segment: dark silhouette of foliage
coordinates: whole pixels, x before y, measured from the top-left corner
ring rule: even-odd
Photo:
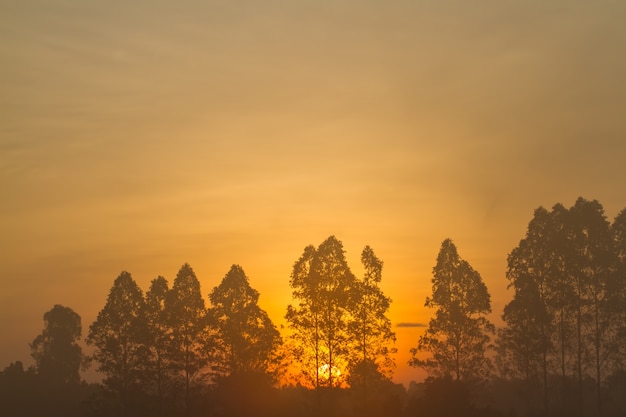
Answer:
[[[207,311],[198,280],[189,264],[182,265],[170,290],[167,280],[160,276],[153,280],[145,296],[127,271],[115,279],[104,306],[90,327],[86,342],[95,349],[91,357],[104,377],[103,384],[87,384],[80,379],[80,366],[86,364],[78,343],[81,333],[80,315],[58,304],[44,314],[44,329],[30,345],[35,365],[27,369],[18,360],[0,372],[0,412],[13,416],[212,416],[245,417],[344,416],[374,417],[413,416],[579,416],[622,417],[626,409],[626,210],[621,211],[610,225],[599,202],[579,198],[570,209],[556,203],[551,210],[536,209],[525,236],[507,257],[507,278],[513,293],[502,314],[505,326],[498,330],[496,357],[499,375],[490,374],[489,345],[494,326],[485,317],[492,310],[489,293],[479,274],[459,255],[451,239],[443,242],[433,271],[432,294],[424,304],[435,312],[409,364],[426,368],[430,375],[425,383],[412,383],[409,391],[391,381],[395,336],[387,315],[391,301],[380,289],[383,263],[368,245],[361,254],[365,275],[357,280],[348,267],[341,242],[332,235],[316,248],[309,245],[293,267],[290,282],[295,303],[288,306],[286,316],[290,337],[283,345],[280,333],[259,304],[259,295],[240,266],[234,265],[209,295],[210,307]],[[296,365],[302,374],[289,381],[285,368]]]
[[[478,273],[468,263],[459,257],[456,247],[450,239],[446,239],[442,244],[433,273],[432,297],[427,297],[425,306],[435,309],[435,317],[431,319],[424,335],[419,338],[418,346],[411,350],[413,357],[409,364],[427,369],[431,375],[439,377],[452,377],[455,381],[483,379],[488,375],[491,365],[486,353],[491,334],[495,327],[487,320],[486,315],[491,312],[490,297],[486,287]],[[419,352],[428,352],[432,356],[426,359],[420,359],[416,356]]]
[[[332,235],[316,248],[308,246],[299,260],[295,263],[290,282],[293,292],[293,298],[298,301],[297,306],[289,305],[286,317],[294,339],[303,347],[297,357],[301,366],[303,374],[309,378],[315,387],[325,386],[332,387],[340,385],[349,359],[349,337],[348,328],[356,283],[356,279],[350,270],[345,259],[342,243]]]
[[[532,387],[542,387],[543,411],[576,409],[578,414],[590,413],[590,409],[594,409],[593,415],[603,415],[603,387],[609,374],[618,368],[623,355],[619,341],[619,335],[624,323],[618,312],[623,304],[620,279],[614,266],[619,258],[611,232],[614,228],[605,218],[603,208],[598,202],[579,198],[570,210],[557,203],[550,213],[542,208],[536,209],[534,218],[529,224],[527,235],[509,255],[507,275],[515,292],[513,300],[505,306],[504,315],[506,326],[500,330],[500,363],[511,372],[509,377],[523,377],[527,382],[528,401],[533,401]],[[550,383],[557,374],[561,378],[558,382],[559,401],[550,398]],[[588,404],[592,392],[595,399],[595,407]],[[591,389],[587,380],[595,381]]]
[[[393,383],[388,376],[380,372],[379,366],[373,361],[367,359],[360,361],[351,369],[347,379],[352,393],[353,409],[354,414],[360,416],[381,416],[398,415],[402,409],[405,398],[404,397],[405,392],[403,387]]]
[[[548,409],[548,380],[550,368],[549,361],[554,348],[553,337],[555,330],[553,323],[553,311],[549,309],[547,302],[548,296],[548,281],[550,277],[550,264],[552,257],[551,243],[553,239],[551,223],[553,219],[549,212],[542,208],[538,208],[529,224],[526,236],[508,256],[507,278],[510,282],[509,287],[514,289],[513,300],[504,307],[503,319],[507,325],[498,332],[499,355],[498,359],[503,377],[510,378],[522,378],[526,383],[526,401],[534,403],[533,390],[541,389],[543,411]]]
[[[210,324],[216,328],[215,343],[216,355],[213,362],[214,369],[221,375],[244,374],[270,374],[280,359],[277,355],[277,350],[281,342],[280,334],[265,311],[258,306],[259,293],[251,287],[243,269],[238,265],[233,265],[220,284],[208,295],[212,305],[209,310]]]
[[[44,315],[44,329],[31,346],[36,365],[25,370],[22,361],[13,362],[0,373],[0,414],[15,417],[48,416],[76,417],[85,415],[88,411],[86,405],[88,399],[97,389],[97,385],[89,385],[80,380],[79,370],[82,360],[81,348],[76,344],[81,332],[80,316],[70,308],[56,305]]]
[[[80,383],[79,369],[83,361],[82,350],[78,343],[82,332],[81,319],[79,315],[70,308],[57,304],[49,311],[44,314],[44,328],[41,334],[35,338],[31,345],[31,355],[35,359],[37,374],[55,383]]]
[[[212,415],[228,417],[274,417],[278,411],[275,403],[276,391],[273,387],[274,382],[271,376],[264,372],[257,372],[250,371],[246,372],[238,372],[232,373],[226,376],[221,376],[217,378],[217,384],[215,388],[215,402],[213,405],[214,411]]]
[[[201,294],[200,284],[191,266],[184,264],[180,269],[168,294],[165,303],[165,308],[168,324],[171,329],[171,336],[168,348],[168,357],[175,375],[175,381],[183,390],[183,408],[186,415],[191,414],[192,396],[192,390],[197,391],[200,387],[203,378],[207,375],[208,369],[210,348],[207,344],[207,321],[205,304]]]
[[[120,412],[123,416],[131,412],[131,407],[141,391],[142,374],[147,360],[147,350],[144,343],[145,339],[144,300],[142,292],[128,272],[123,271],[114,282],[109,294],[105,305],[98,315],[96,320],[90,327],[87,344],[95,347],[93,358],[98,364],[97,370],[105,374],[104,385],[116,395],[120,406]]]
[[[364,276],[355,283],[351,309],[351,318],[348,329],[352,340],[351,353],[347,381],[352,389],[355,409],[361,415],[379,415],[387,406],[386,402],[389,397],[394,398],[387,389],[394,384],[390,381],[395,365],[393,354],[397,353],[394,345],[396,338],[391,326],[391,322],[387,316],[391,302],[390,298],[385,296],[379,286],[382,279],[383,262],[377,258],[371,247],[366,246],[361,255],[361,261],[364,267]]]
[[[350,360],[350,374],[358,368],[362,370],[368,369],[368,372],[361,372],[361,376],[366,378],[361,382],[367,384],[367,377],[370,373],[372,364],[376,366],[377,370],[386,376],[391,377],[395,364],[392,355],[397,351],[393,345],[396,339],[395,334],[392,330],[391,322],[387,316],[391,302],[390,298],[385,296],[379,286],[382,279],[382,272],[383,262],[377,258],[371,247],[366,246],[361,255],[361,261],[365,269],[363,278],[357,281],[354,288],[353,304],[351,308],[352,318],[349,324],[349,331],[352,336],[353,344],[352,350],[353,354]],[[362,362],[363,366],[359,367]]]
[[[168,392],[172,390],[172,372],[170,363],[168,359],[168,348],[172,331],[168,324],[166,306],[166,300],[169,290],[167,281],[163,276],[159,276],[151,282],[150,287],[145,296],[144,315],[146,328],[145,333],[145,343],[148,350],[148,354],[144,374],[144,388],[148,393],[156,398],[155,409],[151,412],[154,414],[163,415],[166,407],[165,398]]]
[[[610,229],[613,252],[614,253],[612,271],[612,286],[609,291],[611,298],[610,308],[612,315],[619,323],[615,336],[615,343],[617,347],[617,353],[613,365],[615,369],[626,371],[626,208],[617,215],[612,224]]]
[[[428,378],[418,392],[409,392],[409,398],[403,416],[455,417],[459,416],[468,417],[498,417],[515,415],[495,409],[487,405],[479,404],[472,399],[476,397],[476,391],[482,391],[486,388],[482,385],[476,385],[467,380],[455,380],[449,375],[442,378]]]
[[[570,210],[570,217],[572,233],[571,239],[573,248],[572,261],[577,292],[577,374],[579,407],[583,407],[583,381],[587,374],[595,378],[596,402],[596,411],[598,416],[602,416],[602,385],[606,377],[607,366],[614,360],[618,348],[614,342],[614,334],[619,324],[612,313],[612,304],[615,300],[610,290],[616,286],[612,281],[615,277],[610,271],[613,254],[611,246],[610,225],[604,214],[604,210],[600,203],[579,198]]]
[[[294,264],[290,282],[293,292],[292,298],[299,301],[296,307],[289,305],[287,309],[286,319],[292,332],[293,350],[294,357],[300,365],[301,372],[305,379],[315,387],[320,387],[320,375],[319,370],[323,363],[321,357],[321,337],[320,333],[321,321],[321,309],[319,305],[318,283],[309,278],[311,274],[311,265],[316,254],[316,249],[312,245],[305,247],[303,255]]]

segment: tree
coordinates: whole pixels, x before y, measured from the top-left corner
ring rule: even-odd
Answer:
[[[355,283],[355,290],[354,305],[352,309],[352,318],[349,324],[349,329],[353,342],[350,370],[351,380],[361,386],[366,397],[369,383],[373,383],[383,377],[390,378],[395,365],[392,355],[397,351],[393,346],[396,339],[391,327],[391,322],[387,316],[391,300],[385,296],[379,286],[382,279],[383,262],[377,258],[371,247],[366,246],[361,255],[361,261],[365,269],[363,278]]]
[[[191,389],[194,383],[201,377],[208,364],[206,325],[206,310],[204,301],[201,294],[200,284],[193,270],[190,265],[184,264],[180,269],[174,281],[172,289],[168,293],[165,303],[165,308],[168,325],[171,329],[171,336],[168,348],[168,358],[174,371],[177,375],[184,391],[184,406],[185,412],[188,416],[190,412]]]
[[[467,262],[459,257],[456,247],[450,239],[446,239],[442,244],[433,273],[432,286],[432,296],[427,298],[424,306],[435,309],[435,317],[431,319],[424,335],[419,338],[417,347],[410,350],[413,356],[409,363],[413,366],[423,367],[436,377],[452,377],[455,381],[463,380],[470,381],[485,378],[490,368],[490,361],[486,356],[490,336],[494,331],[494,327],[485,316],[491,311],[490,296],[481,276]],[[432,356],[426,360],[417,358],[418,352],[428,352]]]
[[[585,405],[586,379],[595,381],[596,415],[603,413],[602,390],[608,374],[620,360],[619,329],[622,323],[618,312],[623,300],[620,281],[616,273],[619,256],[615,246],[615,224],[610,227],[599,202],[579,198],[569,210],[561,204],[555,204],[550,212],[540,207],[529,225],[527,235],[510,254],[507,275],[515,292],[514,298],[505,308],[505,328],[500,331],[503,352],[512,368],[521,371],[524,367],[533,368],[537,354],[541,354],[545,410],[548,406],[548,377],[551,373],[561,375],[561,411],[581,413]],[[576,392],[570,388],[570,380],[576,381]],[[555,366],[551,370],[551,361]]]
[[[507,368],[508,377],[518,377],[525,381],[527,389],[531,392],[536,387],[542,387],[543,405],[545,411],[548,406],[549,359],[553,351],[552,336],[554,331],[552,313],[547,303],[552,257],[551,241],[553,236],[552,217],[548,211],[541,207],[534,211],[534,216],[528,226],[526,235],[508,256],[506,277],[509,281],[509,287],[514,289],[513,299],[505,306],[502,318],[505,322],[505,327],[499,331],[500,362]],[[536,403],[530,394],[526,400],[530,403]]]
[[[289,285],[293,288],[292,297],[299,302],[296,307],[289,305],[285,317],[292,332],[291,339],[293,350],[294,358],[299,362],[302,374],[305,378],[309,382],[316,388],[320,386],[320,367],[322,366],[320,333],[321,321],[321,310],[319,306],[318,283],[310,279],[311,273],[311,265],[316,255],[316,250],[314,246],[310,245],[305,248],[302,256],[295,262]]]
[[[219,374],[226,375],[249,373],[268,374],[276,363],[276,351],[281,342],[280,334],[265,311],[258,306],[259,293],[251,287],[243,269],[238,265],[233,265],[220,284],[212,290],[209,296],[212,306],[209,310],[210,321],[216,327],[218,359],[216,365]]]
[[[294,339],[300,344],[299,359],[304,375],[310,376],[316,389],[322,386],[334,387],[341,383],[341,377],[345,374],[349,351],[349,334],[347,328],[354,300],[356,281],[346,262],[342,243],[332,235],[316,249],[312,246],[308,246],[299,260],[295,263],[290,282],[293,292],[293,298],[299,302],[297,306],[289,305],[286,317]]]
[[[616,217],[611,225],[611,238],[614,256],[613,260],[612,273],[614,277],[612,281],[613,285],[610,292],[612,294],[611,301],[611,311],[619,322],[615,336],[616,345],[619,347],[614,364],[614,371],[618,371],[619,369],[626,370],[626,209],[623,209]]]
[[[68,382],[60,380],[58,375],[46,375],[39,372],[34,366],[25,370],[21,361],[12,363],[0,372],[0,402],[2,415],[16,417],[49,416],[78,417],[85,415],[83,406],[93,391],[92,387],[83,382],[77,383],[73,381]]]
[[[145,305],[144,314],[146,327],[145,336],[145,344],[149,351],[144,377],[146,386],[151,387],[157,399],[158,412],[163,412],[163,401],[167,385],[171,378],[171,374],[167,357],[167,350],[172,332],[170,327],[168,326],[165,305],[169,290],[167,281],[163,276],[159,276],[151,281],[151,285],[145,297]]]
[[[610,225],[604,214],[604,209],[597,200],[589,201],[579,197],[570,212],[572,235],[573,257],[572,262],[578,297],[577,333],[578,337],[577,365],[579,405],[582,409],[583,389],[583,380],[586,364],[595,381],[596,389],[596,414],[602,416],[602,385],[606,378],[605,372],[619,350],[616,345],[614,335],[619,322],[612,310],[613,298],[612,289],[616,288],[615,277],[611,272],[613,254],[611,244]],[[588,364],[586,358],[592,358]]]
[[[96,347],[93,357],[99,364],[97,369],[106,375],[104,382],[107,387],[119,395],[123,416],[127,413],[132,399],[136,397],[134,394],[140,390],[142,372],[145,366],[147,354],[144,342],[145,338],[144,330],[145,324],[143,313],[145,311],[143,295],[141,290],[128,272],[123,271],[114,282],[109,294],[105,305],[99,313],[95,322],[91,324],[86,344]]]
[[[49,381],[63,384],[80,382],[79,370],[83,359],[81,347],[77,343],[80,338],[82,329],[80,316],[70,308],[57,304],[49,311],[44,314],[44,328],[41,334],[35,338],[31,345],[31,354],[35,361],[38,374]]]

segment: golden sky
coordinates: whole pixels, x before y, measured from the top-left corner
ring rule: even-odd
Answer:
[[[118,273],[127,269],[144,290],[158,274],[172,281],[181,264],[189,262],[200,279],[205,297],[235,262],[241,265],[261,295],[260,304],[279,325],[291,300],[288,282],[292,266],[307,244],[318,245],[332,233],[343,242],[354,273],[360,274],[359,255],[368,244],[385,263],[382,288],[394,300],[390,314],[393,322],[428,322],[424,299],[430,292],[431,271],[442,240],[452,237],[462,257],[481,273],[492,295],[495,321],[508,299],[505,276],[506,256],[522,237],[535,208],[560,202],[570,207],[578,196],[601,201],[610,220],[626,205],[626,2],[620,1],[373,1],[369,0],[263,1],[158,1],[8,0],[0,4],[0,355],[0,369],[18,359],[30,364],[28,343],[42,330],[42,314],[56,304],[68,305],[82,316],[85,336]],[[421,328],[398,328],[398,382],[422,378],[422,372],[404,366]]]

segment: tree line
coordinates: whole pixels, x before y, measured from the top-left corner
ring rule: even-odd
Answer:
[[[318,246],[308,245],[294,264],[289,282],[293,300],[286,310],[286,328],[279,330],[258,303],[259,295],[240,266],[234,264],[220,283],[209,293],[207,306],[193,268],[183,264],[171,285],[162,275],[153,280],[145,294],[126,270],[117,277],[96,320],[89,327],[86,343],[94,352],[85,356],[80,347],[81,317],[70,308],[58,305],[44,315],[44,330],[30,345],[35,366],[25,371],[20,361],[12,364],[0,374],[0,387],[18,415],[55,415],[128,416],[197,416],[322,415],[396,416],[427,415],[611,416],[625,413],[626,368],[626,209],[609,223],[599,202],[579,198],[571,209],[557,203],[551,210],[536,209],[525,236],[508,256],[506,277],[514,295],[502,314],[503,325],[498,330],[488,318],[491,313],[490,294],[479,273],[460,256],[452,239],[443,240],[433,271],[431,295],[424,301],[434,314],[413,350],[410,365],[426,369],[430,377],[422,384],[411,384],[408,390],[392,382],[396,338],[387,314],[392,300],[381,291],[383,263],[367,245],[361,254],[364,275],[357,277],[349,269],[342,243],[332,235]],[[93,364],[104,379],[100,385],[81,382],[79,370]],[[22,401],[25,388],[46,399],[46,412]]]

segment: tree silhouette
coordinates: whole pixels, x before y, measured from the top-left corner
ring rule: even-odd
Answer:
[[[167,349],[169,345],[172,331],[168,324],[165,305],[169,290],[167,281],[163,276],[159,276],[151,282],[150,288],[145,296],[145,305],[144,314],[146,327],[145,332],[145,342],[149,352],[147,360],[144,378],[145,380],[144,385],[150,389],[157,399],[156,410],[157,413],[163,413],[164,403],[164,397],[169,384],[171,386],[171,370],[167,355]]]
[[[316,388],[320,386],[320,368],[323,363],[321,357],[321,311],[319,297],[319,283],[313,280],[311,276],[311,265],[316,254],[316,248],[310,245],[305,248],[302,256],[295,262],[289,285],[293,288],[292,297],[299,302],[296,307],[289,305],[285,317],[292,332],[293,352],[295,359],[299,362],[302,374]]]
[[[165,303],[165,307],[168,324],[171,329],[171,336],[168,348],[168,357],[181,385],[184,392],[184,409],[187,416],[190,412],[191,400],[191,390],[197,378],[201,377],[209,362],[206,328],[207,328],[205,304],[201,294],[200,284],[191,266],[184,264],[180,269],[174,281],[172,288],[168,293]]]
[[[44,314],[44,328],[41,334],[35,338],[31,345],[31,355],[35,359],[37,372],[42,377],[52,382],[59,383],[76,383],[80,382],[79,370],[83,359],[81,347],[77,343],[80,338],[82,330],[80,316],[70,308],[57,304],[49,311]]]
[[[613,285],[609,293],[612,294],[610,307],[613,314],[619,322],[617,331],[615,337],[616,343],[619,348],[617,355],[621,360],[616,360],[613,365],[616,369],[620,367],[626,370],[626,208],[617,215],[612,224],[610,229],[613,252],[614,253],[612,271],[613,275],[612,284]]]
[[[561,204],[554,204],[551,213],[540,207],[529,225],[527,235],[510,254],[507,275],[515,292],[514,298],[505,308],[504,318],[506,325],[500,332],[502,360],[508,367],[524,374],[530,387],[534,382],[529,377],[538,363],[537,356],[541,357],[544,412],[548,411],[549,375],[560,375],[560,411],[582,414],[587,406],[585,399],[587,392],[595,391],[595,415],[603,415],[603,388],[610,373],[618,367],[623,354],[619,337],[623,324],[619,311],[623,303],[620,279],[616,273],[619,256],[616,246],[616,224],[610,227],[599,202],[579,198],[569,210]],[[595,388],[585,388],[593,380]],[[522,371],[525,366],[529,372]]]
[[[612,272],[614,277],[612,281],[613,285],[610,292],[612,294],[611,303],[611,310],[618,323],[615,338],[617,350],[616,356],[621,359],[614,362],[614,369],[622,369],[626,370],[626,209],[623,209],[615,218],[610,228],[613,251],[614,254]]]
[[[509,255],[506,276],[510,282],[508,287],[514,289],[513,300],[505,306],[503,316],[506,326],[499,331],[500,360],[508,371],[505,377],[515,377],[524,379],[528,393],[526,401],[530,407],[535,402],[530,392],[539,387],[542,388],[543,407],[545,412],[548,406],[549,360],[553,350],[552,335],[554,331],[552,313],[547,304],[548,292],[548,281],[551,277],[550,268],[552,256],[551,242],[553,231],[551,214],[541,207],[536,210],[527,230],[526,236]]]
[[[577,318],[577,367],[579,407],[582,408],[583,394],[583,379],[585,375],[585,368],[589,367],[595,381],[596,395],[596,411],[598,416],[602,416],[602,384],[606,378],[605,373],[606,367],[615,357],[614,333],[618,324],[611,310],[613,295],[610,290],[616,287],[612,281],[616,276],[610,273],[613,254],[611,246],[610,225],[605,216],[603,208],[598,201],[589,201],[579,197],[570,211],[570,215],[572,235],[573,257],[572,261],[575,281],[579,296]],[[588,364],[586,358],[593,358]]]
[[[377,258],[371,247],[366,246],[361,255],[361,261],[364,267],[364,277],[356,282],[352,306],[351,307],[352,317],[349,324],[349,331],[352,337],[352,342],[348,382],[355,394],[357,409],[360,415],[377,415],[374,411],[379,404],[375,404],[375,400],[380,399],[374,392],[380,392],[390,381],[395,364],[392,355],[397,351],[393,345],[395,341],[395,335],[391,327],[391,322],[387,316],[391,300],[385,296],[379,286],[382,279],[382,272],[383,262]]]
[[[96,347],[93,357],[98,363],[98,370],[106,375],[104,382],[107,387],[118,395],[122,408],[121,412],[124,416],[128,413],[131,401],[135,398],[134,394],[140,390],[141,377],[146,361],[147,353],[144,343],[145,336],[144,306],[144,301],[142,292],[128,272],[123,271],[114,282],[109,294],[105,305],[99,313],[95,322],[91,324],[86,344]]]
[[[356,279],[350,270],[345,259],[342,243],[331,235],[316,249],[311,246],[306,248],[301,258],[295,263],[290,282],[293,292],[293,298],[298,301],[298,306],[289,305],[286,318],[295,340],[301,344],[299,360],[306,375],[313,376],[314,386],[318,388],[322,385],[332,387],[339,385],[348,360],[349,348],[349,335],[347,327],[351,311],[356,283]],[[312,365],[315,369],[311,370]]]
[[[450,376],[457,381],[482,379],[486,377],[490,368],[490,361],[485,355],[490,339],[489,334],[494,333],[494,327],[485,317],[491,310],[489,293],[479,274],[468,263],[459,257],[456,247],[450,239],[446,239],[442,244],[433,273],[432,297],[427,297],[425,306],[435,309],[435,317],[431,319],[424,335],[420,337],[416,348],[411,349],[413,357],[409,363],[413,366],[423,367],[436,377]],[[427,359],[416,358],[417,352],[428,352],[432,356]]]
[[[265,311],[258,306],[259,293],[251,287],[243,269],[238,265],[233,265],[220,284],[213,289],[209,296],[212,305],[209,311],[210,322],[217,330],[216,341],[217,359],[214,365],[219,374],[224,375],[247,373],[267,374],[276,364],[276,351],[281,341],[280,334]]]

